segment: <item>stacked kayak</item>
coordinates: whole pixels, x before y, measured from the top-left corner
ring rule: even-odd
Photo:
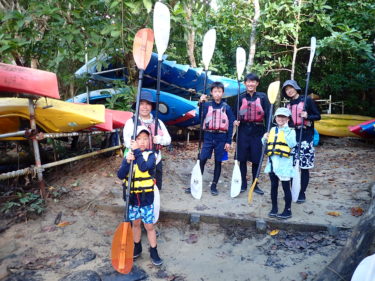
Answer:
[[[321,119],[314,124],[316,128],[320,135],[332,136],[337,137],[357,137],[360,136],[350,131],[347,127],[358,125],[366,121],[369,121],[373,119],[372,117],[356,115],[340,114],[322,114]]]
[[[197,110],[197,102],[188,100],[173,94],[167,93],[163,91],[160,91],[159,107],[159,111],[158,118],[168,125],[175,125],[181,127],[193,126],[194,125],[199,124],[199,113]],[[102,89],[94,91],[90,91],[89,94],[90,103],[104,103],[106,99],[118,94],[122,93],[126,93],[126,90],[119,88],[121,89],[108,88],[110,89]],[[71,99],[68,99],[67,102],[71,102],[80,103],[86,103],[88,97],[87,93],[83,93]],[[150,92],[153,96],[154,100],[156,100],[156,90],[143,88],[142,91]],[[155,111],[152,111],[153,115],[155,116]]]
[[[98,124],[105,122],[105,109],[103,105],[85,105],[73,104],[62,101],[46,98],[36,100],[35,113],[35,119],[38,126],[46,132],[51,133],[70,132],[83,130]],[[24,121],[29,119],[29,100],[24,98],[0,98],[0,134],[15,132],[19,130],[21,125],[25,123],[25,127],[29,127],[29,123]]]
[[[354,133],[362,137],[367,138],[374,138],[375,136],[375,119],[373,119],[362,123],[358,125],[353,126],[349,126],[349,130]]]
[[[193,93],[203,92],[205,73],[202,68],[193,68],[188,65],[179,64],[176,62],[163,59],[161,70],[161,90],[173,94],[190,99]],[[76,77],[82,77],[85,75],[89,75],[92,80],[101,81],[107,83],[113,83],[114,81],[127,79],[128,73],[126,69],[123,65],[112,62],[112,58],[107,56],[100,56],[102,57],[92,59],[75,72]],[[144,72],[143,86],[146,88],[156,89],[158,55],[153,53],[150,61]],[[212,75],[209,71],[207,82],[208,86],[213,82],[218,81],[223,83],[225,88],[224,97],[229,97],[237,95],[238,91],[238,83],[236,80],[221,76]],[[241,82],[241,93],[247,89],[245,87]],[[106,65],[104,68],[100,68],[99,66]],[[206,93],[210,91],[208,87]],[[105,72],[103,73],[96,73],[98,72]]]

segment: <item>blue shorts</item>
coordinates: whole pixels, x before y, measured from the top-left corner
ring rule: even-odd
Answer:
[[[215,161],[222,161],[223,156],[225,151],[224,148],[226,142],[224,141],[218,141],[214,139],[204,139],[204,140],[200,156],[200,160],[203,160],[210,159],[212,155],[212,152],[215,151]]]
[[[134,221],[140,219],[142,219],[142,223],[143,222],[147,224],[153,224],[154,220],[154,205],[152,204],[150,205],[149,205],[141,207],[134,205],[129,205],[129,219],[130,221]]]

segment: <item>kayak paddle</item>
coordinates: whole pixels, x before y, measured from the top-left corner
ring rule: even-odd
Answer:
[[[128,185],[126,191],[125,217],[123,222],[118,226],[113,237],[111,254],[112,264],[115,270],[123,274],[127,274],[131,271],[133,264],[133,257],[134,245],[133,234],[129,217],[129,203],[130,191],[133,173],[133,161],[131,161],[128,179]],[[136,102],[135,122],[133,132],[132,140],[135,140],[138,122],[140,97],[142,85],[143,73],[147,66],[151,58],[154,40],[153,30],[145,28],[140,30],[136,33],[133,45],[133,56],[139,71],[139,78]]]
[[[154,136],[158,135],[159,122],[158,117],[159,109],[160,91],[161,69],[162,62],[164,53],[167,48],[169,40],[170,30],[170,13],[168,7],[160,2],[157,2],[154,7],[153,22],[153,28],[155,37],[155,41],[158,53],[157,79],[156,109],[155,114],[155,129]],[[159,217],[160,205],[160,197],[158,188],[155,184],[154,191],[154,223],[156,223]],[[153,143],[153,149],[155,153],[156,147]],[[156,171],[156,164],[155,169]]]
[[[235,161],[232,175],[231,186],[231,197],[233,198],[239,195],[241,190],[242,181],[240,169],[238,163],[237,157],[238,151],[238,128],[237,130],[236,138],[236,142]],[[240,93],[240,80],[246,64],[246,54],[245,50],[241,47],[238,47],[236,51],[236,62],[237,76],[238,84],[237,107],[237,114],[236,119],[238,122],[239,118],[239,107],[240,99],[239,101]]]
[[[296,159],[296,163],[294,167],[295,176],[293,177],[291,191],[292,197],[292,201],[295,202],[298,200],[299,195],[301,188],[300,167],[299,163],[300,161],[300,153],[301,145],[303,130],[304,118],[302,118],[302,122],[300,130],[299,141],[297,147]],[[307,70],[307,75],[305,91],[304,96],[304,102],[303,111],[305,111],[307,94],[308,94],[308,89],[310,77],[311,69],[312,62],[315,54],[316,46],[316,38],[311,36],[310,56],[308,65]]]
[[[202,173],[200,167],[200,163],[201,141],[202,137],[203,115],[203,110],[202,103],[200,103],[200,115],[201,113],[199,140],[198,153],[197,162],[192,171],[191,181],[190,185],[191,193],[193,197],[199,200],[202,195]],[[208,72],[208,67],[212,58],[215,47],[216,41],[216,29],[211,29],[205,34],[202,49],[202,56],[205,72],[204,85],[203,90],[203,94],[207,93],[206,92],[206,88]]]
[[[267,127],[267,132],[269,133],[271,125],[271,122],[273,114],[273,106],[276,100],[279,91],[280,85],[280,81],[275,81],[270,84],[268,88],[267,93],[268,98],[271,105],[269,112],[269,115]],[[248,194],[248,203],[250,204],[252,201],[253,191],[255,187],[258,180],[264,157],[265,150],[266,148],[266,144],[263,144],[262,149],[261,156],[258,169],[257,170],[256,177],[253,182]]]

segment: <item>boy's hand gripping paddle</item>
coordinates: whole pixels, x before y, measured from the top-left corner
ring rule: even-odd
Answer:
[[[269,113],[269,115],[267,127],[267,132],[269,132],[270,131],[271,123],[273,112],[273,106],[276,100],[279,91],[280,85],[280,81],[275,81],[270,84],[267,91],[268,98],[271,105]],[[249,191],[248,196],[248,203],[250,204],[252,201],[253,191],[258,180],[263,160],[266,147],[266,143],[262,147],[262,149],[261,156],[258,169],[253,183]]]
[[[190,185],[191,193],[193,197],[199,200],[202,195],[202,175],[200,167],[200,161],[201,141],[202,135],[203,117],[202,102],[200,105],[200,112],[201,116],[198,152],[197,162],[192,171],[191,181]],[[204,37],[202,51],[202,56],[205,72],[205,76],[204,83],[203,92],[205,95],[207,81],[208,69],[210,62],[212,58],[215,47],[216,41],[216,33],[215,29],[210,29],[205,35]]]
[[[130,191],[133,173],[133,161],[131,161],[128,179],[128,184],[126,192],[125,217],[123,222],[117,227],[113,237],[111,254],[112,264],[115,270],[123,274],[127,274],[131,271],[133,263],[133,255],[134,247],[133,234],[130,221],[129,220],[129,203]],[[139,76],[138,89],[136,103],[135,121],[132,140],[135,140],[136,135],[139,112],[140,94],[142,86],[143,73],[147,66],[151,58],[154,40],[153,30],[146,28],[140,30],[136,33],[133,45],[133,56],[139,71]]]
[[[155,37],[155,41],[158,53],[157,79],[156,109],[155,114],[155,129],[154,136],[158,135],[159,122],[158,117],[159,109],[160,91],[161,69],[163,55],[167,48],[169,40],[170,30],[170,14],[169,10],[166,5],[162,4],[161,2],[157,2],[154,7],[153,22],[153,28]],[[154,191],[154,223],[156,223],[159,217],[160,207],[160,197],[159,190],[155,184]],[[153,146],[155,152],[155,143]],[[156,170],[156,164],[155,167]]]
[[[302,127],[303,129],[304,118],[302,118],[302,123],[299,136],[299,141],[297,146],[296,161],[294,168],[294,176],[292,182],[291,192],[292,196],[292,201],[295,202],[298,200],[299,194],[301,189],[300,168],[300,153],[302,137],[303,132]],[[308,93],[308,89],[310,77],[311,67],[313,59],[315,54],[316,46],[316,39],[317,38],[313,37],[311,39],[310,56],[308,65],[307,70],[307,77],[304,98],[304,104],[303,111],[305,111],[306,103],[306,98]]]
[[[238,163],[237,157],[238,153],[238,128],[237,130],[236,138],[236,142],[235,161],[232,175],[231,186],[231,197],[233,198],[239,195],[241,190],[242,181],[240,169]],[[237,114],[236,119],[238,122],[239,118],[239,106],[240,100],[239,102],[240,90],[240,80],[246,64],[246,54],[245,50],[241,47],[238,47],[236,51],[236,62],[237,76],[238,84],[237,107]]]

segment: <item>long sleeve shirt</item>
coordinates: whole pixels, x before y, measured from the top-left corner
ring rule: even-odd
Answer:
[[[123,134],[124,143],[127,148],[130,148],[131,144],[131,140],[133,135],[134,125],[133,118],[129,118],[126,123],[124,127]],[[171,142],[171,137],[164,123],[159,119],[158,122],[160,126],[157,131],[162,130],[164,135],[158,134],[157,139],[157,144],[159,144],[163,146],[168,146]],[[152,115],[151,113],[150,115],[150,119],[144,120],[140,118],[139,118],[142,122],[146,124],[146,125],[155,122],[155,120]],[[161,153],[162,152],[158,151],[156,161],[158,164],[161,160]]]
[[[140,149],[137,149],[133,151],[135,159],[133,164],[138,166],[139,170],[143,172],[149,171],[150,175],[153,176],[152,174],[155,168],[156,162],[155,154],[151,153],[148,157],[147,162],[144,158]],[[131,205],[144,206],[153,204],[154,196],[153,192],[146,192],[144,195],[131,193],[129,201]],[[124,158],[121,166],[118,171],[117,175],[119,179],[123,180],[129,175],[130,167],[131,163],[128,163],[126,158]]]

